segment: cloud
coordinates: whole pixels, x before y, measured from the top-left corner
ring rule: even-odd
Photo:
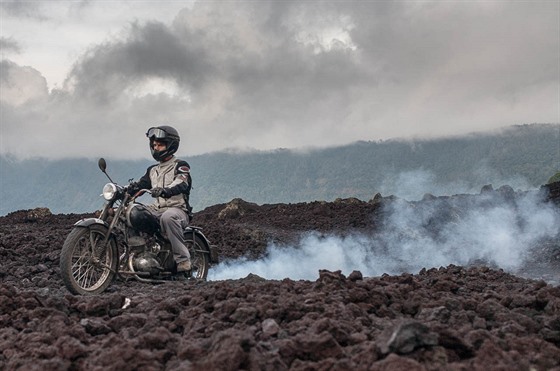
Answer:
[[[2,55],[12,52],[17,54],[18,53],[19,53],[21,49],[19,43],[15,40],[13,38],[9,38],[5,37],[1,36],[3,37],[0,37],[0,50],[2,53]]]
[[[11,1],[2,1],[0,4],[0,10],[10,16],[21,18],[31,18],[37,20],[43,20],[46,18],[43,14],[43,8],[46,3],[39,1],[19,1],[15,0]]]
[[[164,24],[152,22],[141,25],[134,23],[129,28],[126,39],[100,45],[91,49],[74,65],[66,82],[67,88],[82,99],[91,99],[100,104],[107,104],[120,96],[132,85],[154,78],[173,80],[184,89],[199,88],[204,82],[205,77],[211,74],[205,69],[212,68],[209,64],[205,62],[204,49],[193,47],[191,43],[182,41],[179,35],[173,34]]]
[[[371,140],[404,137],[459,134],[528,122],[558,122],[560,25],[557,16],[560,5],[555,2],[460,2],[314,2],[243,1],[239,2],[193,2],[177,12],[172,22],[149,18],[126,18],[118,32],[111,32],[75,58],[63,85],[51,90],[42,110],[48,114],[42,128],[27,120],[29,112],[11,104],[16,98],[5,98],[12,114],[3,117],[2,125],[31,129],[37,132],[54,125],[72,132],[85,132],[98,137],[93,142],[88,138],[71,150],[40,148],[25,143],[17,155],[74,156],[108,156],[135,158],[146,156],[142,133],[155,123],[168,123],[176,126],[186,139],[184,153],[193,154],[233,147],[265,149],[336,145],[358,140]],[[96,14],[103,4],[85,2],[73,11],[89,27],[86,14]],[[22,87],[30,83],[21,75],[14,74],[9,79]],[[8,13],[21,15],[31,11],[12,4]],[[138,12],[145,14],[150,4],[138,3]],[[127,139],[127,154],[121,150],[124,134]],[[36,113],[39,108],[25,107]]]
[[[15,107],[30,103],[35,103],[48,97],[48,91],[45,78],[36,70],[30,67],[22,67],[3,59],[0,63],[0,80],[2,83],[2,93],[0,96],[0,103]]]

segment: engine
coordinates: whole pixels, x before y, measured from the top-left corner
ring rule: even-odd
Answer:
[[[128,239],[128,244],[132,253],[129,258],[129,268],[136,272],[148,273],[151,276],[155,276],[165,272],[169,273],[174,267],[174,261],[170,250],[170,246],[166,245],[163,247],[152,237],[150,237],[143,233],[130,236]]]
[[[146,272],[152,274],[150,275],[155,275],[163,271],[163,269],[156,255],[150,252],[144,252],[134,257],[133,262],[133,266],[135,271],[140,272]]]

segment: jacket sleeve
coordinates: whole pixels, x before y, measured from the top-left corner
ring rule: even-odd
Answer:
[[[172,196],[180,194],[189,194],[191,187],[190,165],[185,161],[181,160],[177,162],[175,170],[175,177],[173,181],[167,188],[169,196]]]
[[[151,169],[156,165],[153,165],[148,168],[146,172],[136,183],[138,188],[141,189],[150,189],[152,188],[150,176],[150,173]]]

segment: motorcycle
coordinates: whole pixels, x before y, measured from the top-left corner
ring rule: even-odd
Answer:
[[[130,223],[130,213],[132,208],[143,205],[135,200],[151,190],[143,189],[132,195],[127,192],[128,186],[121,186],[114,182],[106,172],[107,164],[102,157],[98,162],[98,166],[111,182],[104,185],[102,195],[106,201],[98,217],[85,218],[78,221],[64,242],[60,258],[60,272],[66,288],[73,294],[90,295],[104,292],[116,276],[125,280],[132,278],[142,282],[159,283],[177,280],[191,279],[206,280],[210,264],[218,262],[217,251],[204,235],[200,227],[190,225],[184,229],[184,239],[189,250],[191,261],[190,276],[186,277],[183,272],[178,274],[170,243],[156,226],[154,233],[146,233],[135,230]]]

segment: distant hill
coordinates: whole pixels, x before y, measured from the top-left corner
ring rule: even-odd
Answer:
[[[482,185],[492,184],[496,187],[507,184],[516,189],[531,189],[546,183],[560,168],[560,124],[532,124],[511,127],[500,131],[437,139],[410,140],[364,141],[338,147],[300,151],[281,149],[270,151],[238,152],[219,152],[190,157],[183,156],[191,165],[194,180],[191,201],[196,210],[239,197],[259,204],[272,203],[290,203],[353,197],[368,201],[378,192],[384,195],[393,194],[408,200],[420,199],[424,194],[447,195],[479,192]],[[0,156],[0,216],[12,211],[38,207],[49,207],[53,213],[88,212],[101,207],[103,200],[98,196],[107,178],[97,169],[97,159],[73,159],[54,161],[43,159],[16,161]],[[116,161],[107,158],[109,174],[117,181],[124,184],[130,178],[139,178],[144,172],[150,161]]]

